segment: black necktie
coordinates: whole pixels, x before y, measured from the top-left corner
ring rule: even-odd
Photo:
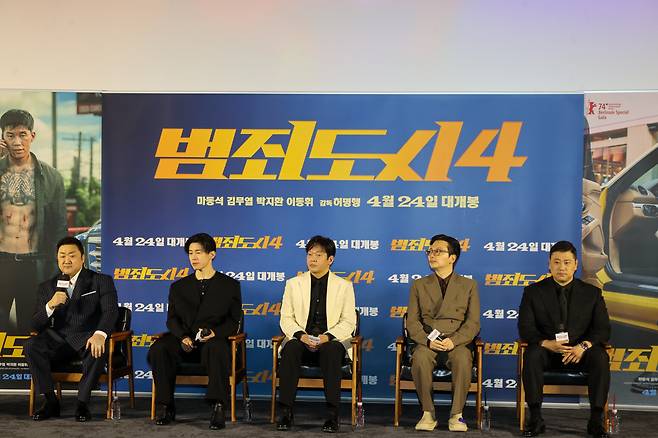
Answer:
[[[567,295],[566,287],[559,287],[558,296],[560,307],[560,320],[561,322],[560,327],[560,331],[564,331],[566,326],[568,310]]]

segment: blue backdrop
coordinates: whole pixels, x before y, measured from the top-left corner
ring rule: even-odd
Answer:
[[[252,394],[270,395],[271,337],[278,333],[279,308],[285,280],[306,269],[303,245],[314,233],[333,237],[339,250],[332,270],[354,282],[364,338],[364,397],[393,399],[394,339],[399,335],[411,280],[429,273],[424,252],[433,234],[451,234],[465,246],[456,271],[479,282],[482,307],[481,336],[486,343],[485,383],[490,400],[514,400],[516,383],[516,315],[523,288],[547,273],[548,247],[558,239],[580,242],[583,114],[583,95],[191,95],[105,94],[103,121],[103,271],[114,276],[120,302],[132,306],[138,390],[150,391],[150,370],[145,359],[151,335],[165,330],[168,284],[190,271],[183,244],[187,235],[207,231],[219,241],[215,268],[240,279],[249,340],[248,361]]]

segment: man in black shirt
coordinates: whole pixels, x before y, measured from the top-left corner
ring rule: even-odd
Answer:
[[[351,354],[350,341],[356,326],[355,299],[352,283],[341,278],[330,272],[330,267],[334,260],[336,250],[334,242],[328,238],[320,236],[313,236],[306,246],[308,272],[287,281],[282,301],[280,326],[286,337],[282,345],[280,365],[279,364],[280,388],[279,402],[281,415],[277,423],[277,430],[289,430],[292,424],[292,411],[302,363],[318,363],[322,371],[327,409],[327,418],[322,430],[331,433],[337,432],[339,427],[338,415],[340,400],[341,365],[346,353]]]
[[[156,425],[166,425],[175,419],[174,394],[177,365],[185,354],[188,360],[198,359],[206,369],[209,378],[206,399],[212,406],[210,425],[211,430],[225,427],[224,410],[228,402],[230,363],[230,346],[227,338],[237,332],[242,314],[240,286],[239,282],[214,270],[212,262],[216,255],[216,245],[214,240],[209,234],[201,233],[192,236],[185,242],[185,249],[195,273],[176,281],[170,286],[167,326],[170,331],[154,343],[149,349],[148,360],[152,368],[156,389]]]
[[[541,414],[544,370],[552,368],[570,368],[586,371],[588,375],[588,391],[591,413],[587,428],[589,434],[598,437],[607,437],[603,425],[603,411],[610,383],[609,358],[604,347],[610,336],[610,324],[607,309],[600,289],[573,277],[578,267],[576,249],[569,241],[559,241],[550,248],[549,269],[553,276],[525,288],[520,307],[518,325],[520,337],[529,343],[524,356],[523,380],[525,395],[530,411],[530,420],[522,436],[532,437],[544,432],[545,426]]]

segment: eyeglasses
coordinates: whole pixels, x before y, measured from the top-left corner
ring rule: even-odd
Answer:
[[[427,249],[429,250],[425,250],[426,255],[428,256],[433,255],[437,256],[443,253],[449,254],[449,252],[448,250],[438,249]]]

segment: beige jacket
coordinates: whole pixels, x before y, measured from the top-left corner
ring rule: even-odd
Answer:
[[[342,343],[351,358],[351,338],[356,327],[355,296],[352,283],[330,272],[327,282],[326,312],[327,318],[327,332],[331,333],[336,339]],[[287,280],[283,296],[280,315],[280,327],[286,337],[282,343],[282,347],[298,331],[305,331],[310,305],[311,283],[311,275],[308,271],[300,275]]]

